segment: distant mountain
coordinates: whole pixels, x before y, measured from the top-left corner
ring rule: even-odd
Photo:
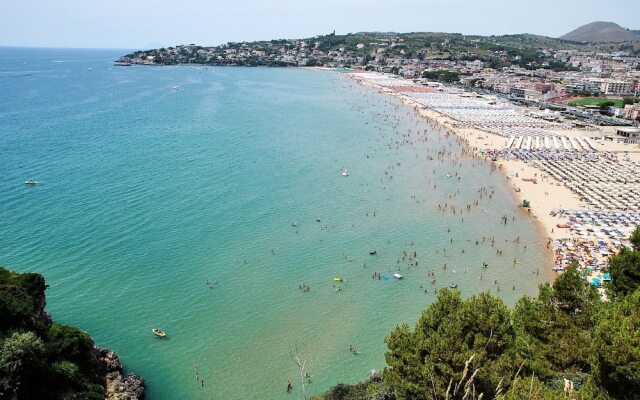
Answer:
[[[620,42],[640,40],[640,31],[635,31],[624,28],[615,23],[609,22],[597,21],[582,26],[560,37],[560,39],[585,42]]]

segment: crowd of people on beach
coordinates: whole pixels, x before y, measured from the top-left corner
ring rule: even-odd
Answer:
[[[623,245],[629,233],[638,223],[635,213],[640,211],[640,176],[637,163],[625,155],[621,160],[617,153],[599,151],[594,141],[587,137],[562,135],[557,131],[571,129],[571,124],[561,124],[525,114],[493,98],[446,88],[419,90],[412,89],[421,85],[408,80],[392,79],[382,74],[364,73],[356,74],[356,78],[369,83],[385,92],[409,99],[415,104],[433,111],[444,118],[425,116],[429,120],[439,123],[447,136],[453,131],[461,129],[471,129],[508,138],[504,146],[486,147],[471,146],[463,134],[456,140],[464,146],[463,155],[470,158],[492,161],[492,171],[502,168],[499,162],[514,160],[529,163],[540,171],[531,177],[522,178],[535,184],[538,179],[551,181],[558,185],[567,187],[585,203],[585,209],[577,216],[574,211],[566,215],[567,223],[560,224],[554,229],[570,229],[571,239],[556,240],[548,239],[545,247],[552,248],[555,254],[555,270],[562,271],[570,262],[576,262],[585,271],[606,269],[606,259]],[[585,229],[579,218],[585,213],[603,213],[617,218],[600,218],[597,224],[602,229]],[[437,205],[439,212],[457,214],[461,211],[454,205],[445,203]],[[451,154],[439,151],[435,159]]]

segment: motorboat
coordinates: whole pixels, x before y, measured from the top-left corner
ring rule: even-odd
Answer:
[[[347,169],[346,168],[342,170],[341,175],[345,177],[348,177],[349,175],[349,173]]]
[[[402,278],[403,280],[403,275],[399,273],[395,273],[393,274],[394,278],[401,280]]]
[[[179,86],[173,86],[172,89],[176,91],[180,89]]]
[[[298,227],[299,225],[298,221],[294,221],[292,224],[293,227]]]
[[[371,255],[376,255],[377,253],[377,251],[376,250],[372,250],[368,253]]]
[[[166,334],[167,333],[162,330],[158,328],[153,328],[152,331],[155,336],[163,338],[167,336]]]
[[[35,185],[40,183],[40,182],[34,179],[27,179],[24,183],[28,185]]]
[[[458,284],[454,282],[453,282],[448,286],[452,289],[454,289],[458,287]]]

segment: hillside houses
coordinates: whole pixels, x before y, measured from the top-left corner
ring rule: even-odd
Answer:
[[[612,51],[604,51],[606,47],[558,43],[549,38],[539,39],[530,35],[513,35],[505,37],[468,37],[458,34],[424,33],[399,34],[383,33],[362,33],[337,36],[333,34],[306,39],[261,41],[257,42],[232,42],[219,46],[205,47],[192,44],[138,52],[122,57],[120,61],[136,64],[159,65],[191,64],[245,66],[298,67],[343,67],[390,73],[410,78],[420,78],[433,75],[446,76],[449,81],[454,77],[459,84],[492,91],[532,101],[551,101],[578,95],[633,96],[640,91],[640,43],[637,50],[630,50],[622,45]],[[619,111],[620,115],[636,115],[632,112]]]

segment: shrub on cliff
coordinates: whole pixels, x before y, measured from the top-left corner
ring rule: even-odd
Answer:
[[[48,356],[56,360],[64,360],[72,362],[85,369],[93,370],[97,370],[101,367],[93,352],[94,343],[91,337],[86,333],[70,325],[57,324],[53,324],[46,335],[46,347]]]
[[[76,399],[98,400],[104,398],[104,368],[95,354],[93,341],[89,335],[72,326],[52,323],[48,315],[44,311],[46,286],[43,276],[36,274],[20,274],[0,268],[0,399],[20,400]]]
[[[16,329],[31,330],[35,330],[41,333],[47,329],[49,322],[42,312],[44,305],[44,294],[46,287],[44,279],[41,275],[32,273],[20,274],[0,268],[0,332],[3,332]]]
[[[53,323],[46,335],[45,347],[48,363],[51,367],[48,371],[50,379],[54,384],[54,389],[61,393],[69,390],[69,388],[82,393],[88,398],[103,398],[104,373],[102,364],[98,361],[94,349],[94,342],[88,334],[72,326]]]

